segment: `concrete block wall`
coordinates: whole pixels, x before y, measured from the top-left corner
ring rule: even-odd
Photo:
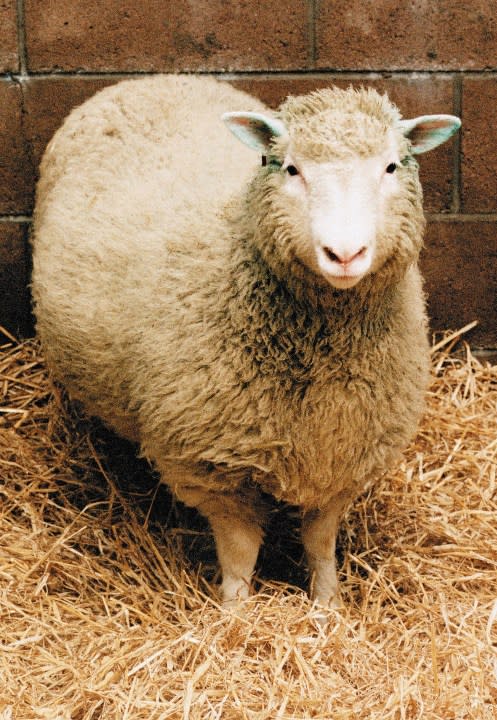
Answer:
[[[249,0],[150,0],[144,4],[131,0],[0,0],[0,322],[12,332],[29,333],[31,329],[28,292],[29,264],[28,238],[38,163],[47,142],[69,110],[102,87],[124,77],[155,72],[213,73],[259,96],[275,108],[287,93],[298,93],[327,85],[370,84],[387,91],[405,116],[441,112],[461,114],[464,130],[448,143],[420,159],[429,225],[422,259],[433,329],[458,328],[475,319],[480,323],[468,336],[476,349],[497,349],[497,121],[497,5],[495,0],[413,0],[401,4],[396,0],[273,0],[270,4]]]

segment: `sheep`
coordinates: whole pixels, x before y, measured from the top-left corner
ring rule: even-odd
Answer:
[[[308,561],[311,598],[327,609],[341,605],[334,551],[339,520],[352,499],[394,465],[417,428],[429,373],[425,300],[417,264],[425,224],[416,156],[446,141],[461,125],[458,117],[434,114],[404,121],[390,99],[374,90],[331,87],[287,99],[275,114],[254,97],[210,77],[160,76],[123,81],[103,90],[71,113],[47,147],[41,166],[34,213],[32,290],[38,331],[52,375],[93,415],[139,446],[177,498],[209,518],[222,575],[221,594],[224,605],[233,606],[247,598],[267,517],[267,495],[300,509],[302,541]]]

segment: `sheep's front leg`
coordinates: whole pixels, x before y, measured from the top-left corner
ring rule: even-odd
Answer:
[[[302,538],[311,574],[310,595],[318,604],[327,607],[339,608],[341,604],[336,568],[335,552],[336,544],[336,538],[339,522],[344,509],[348,503],[349,497],[337,496],[329,505],[320,510],[315,510],[304,513],[302,523]]]
[[[218,490],[207,490],[206,485],[210,484],[214,487],[222,486],[222,478],[214,482],[214,477],[209,479],[207,473],[201,469],[167,462],[163,464],[161,469],[164,480],[171,486],[177,497],[187,505],[194,507],[208,519],[215,539],[218,560],[222,571],[221,593],[223,602],[226,606],[233,605],[249,596],[250,585],[263,535],[263,526],[266,514],[264,505],[255,488],[241,486],[240,491],[224,492]]]
[[[249,597],[250,585],[263,535],[262,528],[253,513],[249,512],[234,501],[228,502],[224,501],[216,506],[207,514],[215,539],[218,559],[222,573],[221,593],[224,606],[236,605],[238,601]]]
[[[239,601],[249,597],[250,585],[263,535],[262,527],[265,519],[265,509],[254,489],[246,489],[235,492],[210,491],[192,484],[196,476],[191,472],[189,478],[183,468],[174,468],[174,475],[176,479],[180,477],[182,482],[175,486],[176,495],[189,506],[196,507],[209,521],[216,544],[217,556],[222,573],[221,594],[224,606],[235,605]],[[187,485],[185,481],[187,477],[191,482]],[[171,468],[168,477],[172,477]]]

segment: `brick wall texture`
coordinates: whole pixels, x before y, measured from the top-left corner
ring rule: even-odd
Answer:
[[[422,261],[433,329],[459,328],[475,319],[480,323],[468,336],[475,348],[497,349],[497,2],[493,0],[317,0],[274,0],[270,3],[242,0],[150,0],[144,4],[133,0],[0,0],[0,322],[12,332],[24,334],[32,330],[29,308],[29,231],[38,163],[47,142],[68,111],[102,87],[129,76],[159,72],[213,73],[258,96],[275,108],[288,93],[298,93],[331,84],[371,85],[388,92],[405,116],[442,112],[462,115],[463,131],[448,143],[420,159],[428,226]]]

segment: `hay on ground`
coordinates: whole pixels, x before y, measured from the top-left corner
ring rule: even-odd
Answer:
[[[323,629],[305,593],[305,567],[292,516],[277,507],[268,543],[258,565],[257,593],[249,600],[243,618],[221,612],[212,589],[218,578],[212,539],[204,522],[194,512],[177,507],[146,465],[134,458],[133,449],[68,410],[60,392],[49,384],[37,341],[16,344],[7,340],[0,349],[0,720],[298,720],[310,717],[325,720],[452,720],[497,718],[497,367],[481,364],[460,341],[457,354],[447,352],[458,340],[443,341],[433,356],[434,375],[421,428],[400,465],[356,501],[341,526],[339,552],[346,610],[332,613]]]

